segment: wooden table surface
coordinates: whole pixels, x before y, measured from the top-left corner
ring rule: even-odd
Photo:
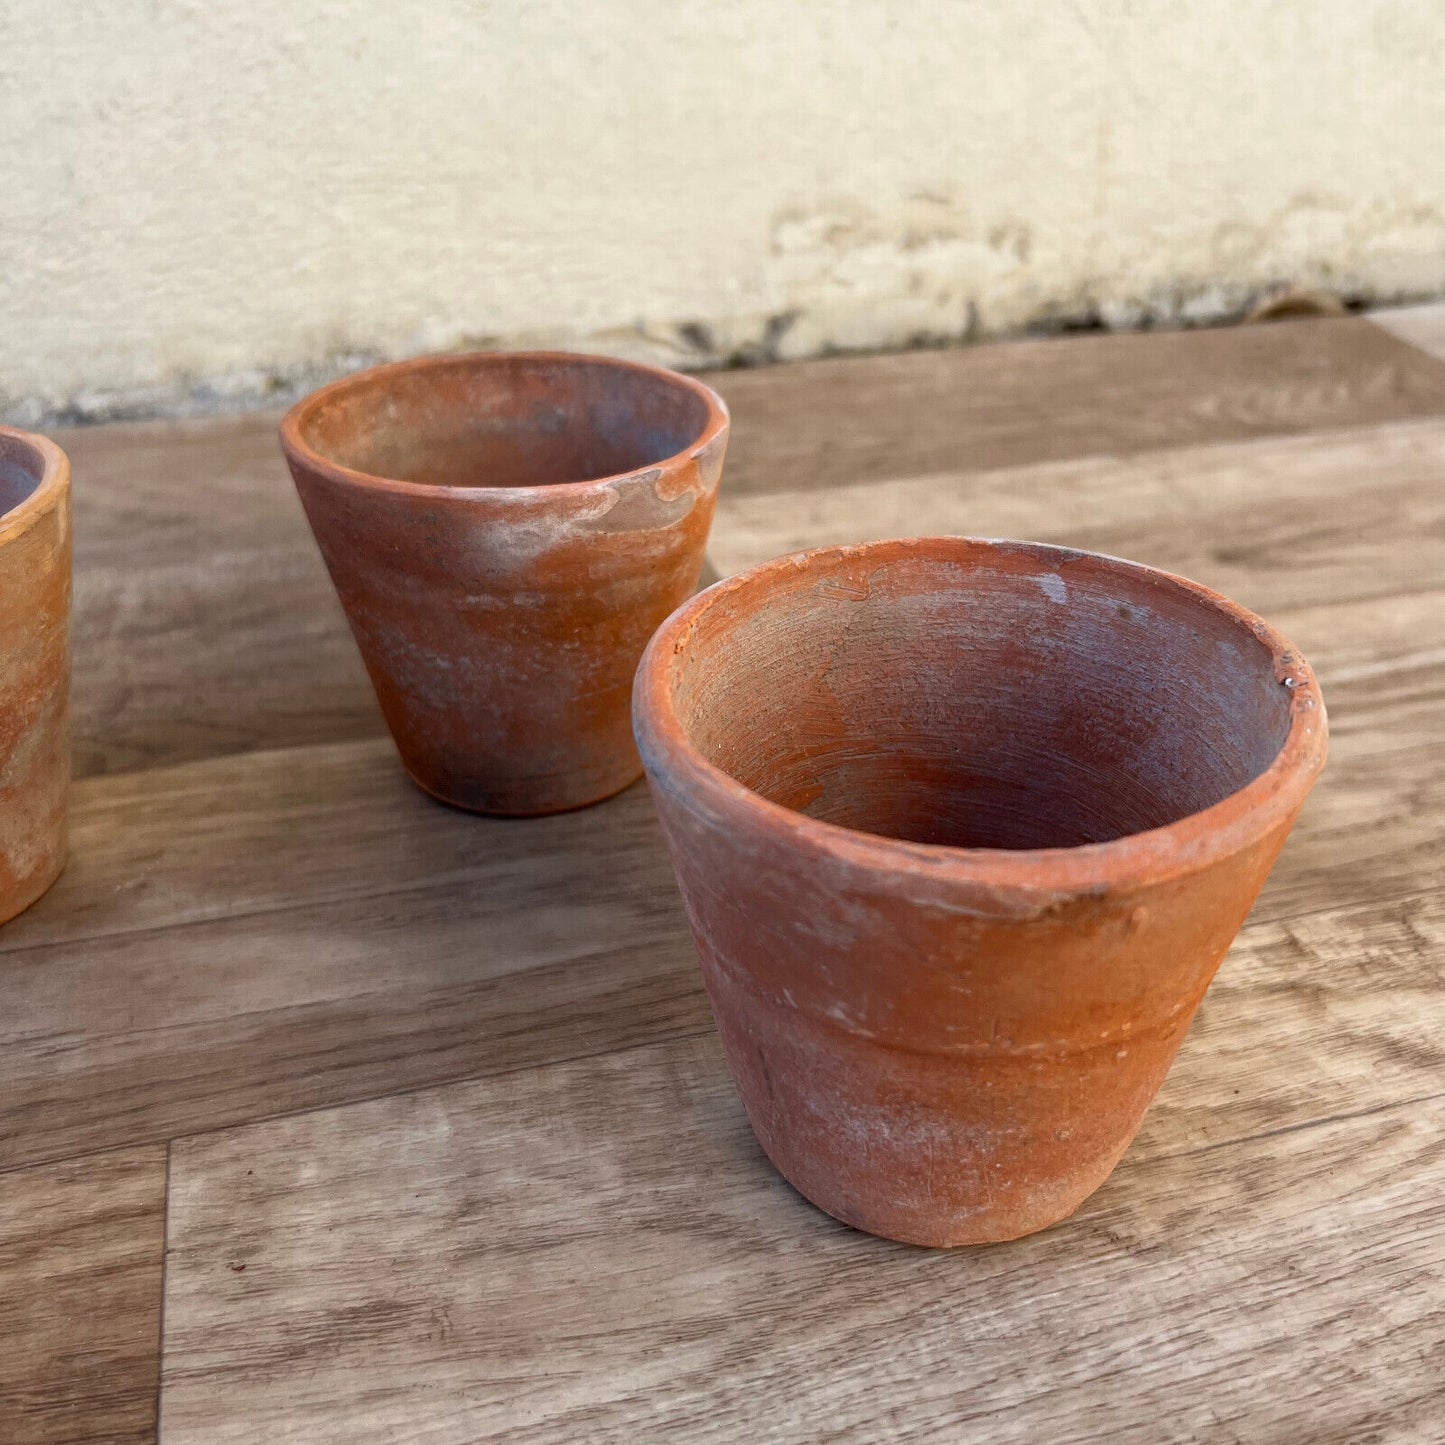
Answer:
[[[72,862],[53,891],[0,937],[0,1441],[395,1442],[635,1440],[1444,1441],[1445,1422],[1445,307],[1379,316],[1140,336],[1089,336],[721,373],[735,436],[710,554],[722,573],[804,545],[938,531],[1029,537],[1118,553],[1195,577],[1268,616],[1314,660],[1332,716],[1332,760],[1137,1140],[1113,1177],[1070,1222],[1012,1245],[931,1253],[852,1233],[796,1197],[760,1156],[727,1078],[645,788],[574,815],[521,823],[468,817],[429,801],[405,782],[274,442],[275,415],[99,427],[60,434],[75,471],[75,766]]]

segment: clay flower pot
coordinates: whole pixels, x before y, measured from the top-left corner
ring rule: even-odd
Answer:
[[[337,381],[296,405],[283,421],[281,439],[303,506],[340,597],[405,767],[419,786],[446,802],[481,812],[530,816],[581,807],[619,792],[642,774],[630,731],[629,700],[634,669],[651,632],[696,587],[729,432],[726,407],[706,385],[676,373],[604,358],[537,353],[440,356],[385,366]]]
[[[10,920],[41,896],[60,874],[66,858],[66,806],[70,774],[69,721],[71,584],[70,469],[64,452],[44,438],[0,426],[0,923]]]
[[[876,1234],[930,1246],[1000,1241],[1039,1230],[1069,1215],[1108,1175],[1139,1127],[1216,969],[1250,908],[1326,756],[1326,716],[1310,667],[1262,621],[1205,588],[1129,562],[1039,545],[943,538],[817,551],[782,558],[709,589],[674,614],[649,645],[635,682],[635,726],[730,1066],[760,1144],[795,1188],[835,1217]]]

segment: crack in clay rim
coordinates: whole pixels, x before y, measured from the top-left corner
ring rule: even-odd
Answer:
[[[27,531],[60,502],[69,482],[70,464],[66,453],[47,437],[15,428],[0,426],[0,438],[8,439],[39,458],[42,464],[40,479],[26,497],[0,516],[0,542],[7,542]]]
[[[704,383],[684,373],[603,355],[546,350],[542,351],[487,351],[423,356],[368,368],[331,382],[297,402],[284,416],[280,428],[282,447],[290,458],[337,483],[406,495],[440,498],[474,497],[480,500],[515,500],[544,494],[575,497],[604,492],[611,486],[652,473],[673,471],[699,457],[725,433],[730,423],[729,409],[720,395]],[[679,451],[628,470],[596,478],[518,486],[457,486],[384,477],[349,468],[310,446],[301,430],[318,408],[350,392],[365,390],[409,373],[483,369],[493,365],[517,362],[551,363],[573,367],[592,367],[644,377],[694,394],[706,407],[706,421],[696,437]]]
[[[1042,543],[956,536],[934,536],[828,547],[787,554],[718,582],[682,605],[654,634],[639,665],[634,686],[635,733],[650,778],[692,812],[768,830],[845,865],[942,884],[978,886],[979,915],[1034,914],[1083,894],[1101,895],[1196,872],[1259,841],[1297,813],[1324,765],[1327,749],[1327,716],[1314,672],[1295,646],[1257,615],[1209,588],[1168,572],[1107,554]],[[1038,849],[967,848],[897,839],[817,819],[766,798],[709,761],[692,742],[676,716],[672,688],[673,668],[701,617],[726,596],[760,586],[777,573],[857,559],[887,562],[923,557],[960,562],[959,549],[1021,554],[1054,567],[1085,558],[1187,595],[1198,604],[1222,614],[1258,640],[1270,653],[1277,683],[1290,689],[1289,726],[1284,740],[1269,766],[1244,786],[1214,804],[1165,825],[1098,843]]]

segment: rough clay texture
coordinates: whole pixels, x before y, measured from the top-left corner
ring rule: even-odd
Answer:
[[[7,921],[39,898],[61,872],[66,856],[66,806],[70,773],[69,722],[71,591],[71,542],[68,462],[53,444],[0,427],[0,923]]]
[[[784,1175],[808,1198],[849,1224],[914,1244],[951,1245],[1012,1239],[1067,1217],[1107,1176],[1141,1124],[1213,975],[1257,895],[1325,758],[1325,715],[1311,671],[1282,638],[1213,593],[1131,564],[1055,548],[949,539],[799,553],[722,584],[679,611],[647,649],[635,690],[638,737],[732,1072],[758,1139]]]
[[[1150,0],[775,3],[771,0],[616,0],[587,6],[442,0],[426,5],[137,0],[80,8],[11,0],[0,55],[0,131],[7,139],[4,219],[0,224],[0,334],[25,341],[0,352],[0,413],[29,425],[52,413],[84,417],[247,404],[307,387],[359,362],[467,346],[576,345],[681,365],[955,339],[1036,325],[1205,321],[1242,312],[1261,289],[1283,281],[1381,300],[1445,291],[1445,8],[1412,0],[1224,0],[1202,7]]]
[[[300,496],[407,770],[423,789],[458,806],[494,814],[542,814],[585,805],[614,794],[642,775],[628,712],[633,674],[650,635],[698,583],[727,441],[728,417],[720,398],[696,380],[631,363],[540,353],[445,358],[395,364],[336,383],[292,409],[281,436]]]

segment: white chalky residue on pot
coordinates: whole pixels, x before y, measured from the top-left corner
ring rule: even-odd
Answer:
[[[1062,604],[1066,602],[1068,597],[1068,590],[1067,585],[1062,577],[1055,573],[1038,574],[1035,579],[1042,591],[1055,603]]]

